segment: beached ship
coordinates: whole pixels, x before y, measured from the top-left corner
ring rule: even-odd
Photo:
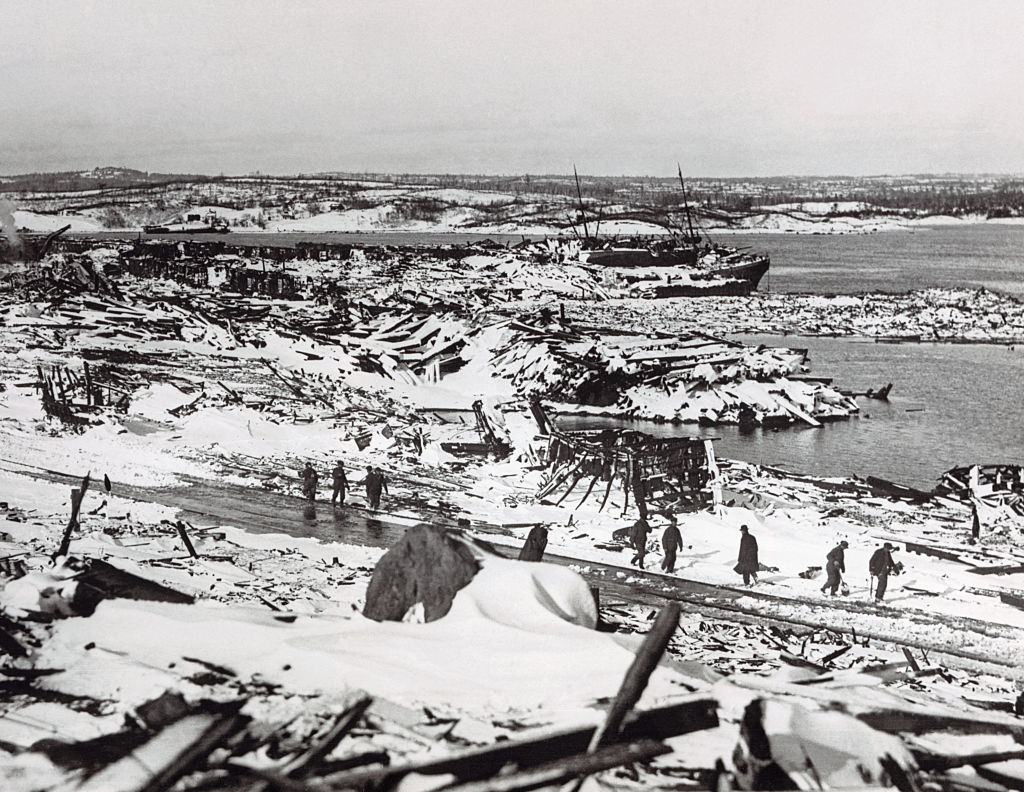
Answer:
[[[770,258],[767,254],[751,253],[706,242],[703,247],[692,243],[681,243],[667,249],[663,241],[654,241],[649,247],[636,243],[627,247],[612,243],[597,249],[581,249],[578,255],[580,263],[601,267],[613,271],[625,282],[646,288],[650,293],[643,296],[663,297],[684,296],[743,296],[755,290],[770,267]]]
[[[638,296],[660,298],[683,296],[744,296],[755,290],[770,267],[770,255],[718,244],[698,233],[694,227],[686,190],[680,170],[680,181],[687,227],[685,231],[664,236],[635,236],[625,239],[591,234],[587,224],[578,175],[576,176],[583,232],[560,256],[564,260],[575,260],[582,264],[604,268],[629,287],[630,293]]]

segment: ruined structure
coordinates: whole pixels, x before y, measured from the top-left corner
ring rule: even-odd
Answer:
[[[601,499],[599,509],[604,510],[614,487],[624,492],[624,513],[632,498],[641,517],[647,519],[648,505],[655,501],[672,502],[677,509],[702,507],[707,499],[705,490],[710,478],[714,451],[709,452],[710,440],[695,437],[677,438],[659,438],[634,430],[610,429],[563,431],[551,424],[537,401],[532,401],[531,408],[541,427],[548,435],[548,474],[538,494],[539,499],[556,497],[555,502],[560,505],[573,494],[581,484],[585,485],[577,509],[597,490]]]

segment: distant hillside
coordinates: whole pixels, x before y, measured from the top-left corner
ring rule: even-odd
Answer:
[[[100,189],[159,185],[185,181],[192,182],[205,182],[214,181],[216,177],[192,174],[152,173],[121,167],[104,167],[86,171],[73,171],[42,173],[34,173],[6,176],[0,176],[0,190],[11,193],[20,192],[76,192]]]
[[[692,220],[699,230],[761,231],[779,233],[867,233],[919,223],[1000,221],[1024,222],[1024,178],[997,176],[782,177],[774,179],[687,179],[685,196],[679,178],[579,176],[579,187],[573,175],[487,177],[458,175],[312,174],[295,177],[254,176],[211,176],[146,172],[122,168],[104,168],[87,171],[0,177],[0,198],[10,202],[16,228],[46,232],[71,223],[73,231],[139,230],[146,226],[180,223],[191,215],[215,216],[234,230],[292,232],[408,231],[570,235],[599,230],[606,234],[667,233],[684,230]]]

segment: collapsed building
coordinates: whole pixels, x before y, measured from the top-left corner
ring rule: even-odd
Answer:
[[[798,378],[807,355],[796,350],[753,347],[700,332],[681,335],[629,333],[618,329],[576,325],[549,315],[539,318],[519,317],[508,323],[508,332],[494,352],[492,364],[497,376],[510,380],[519,394],[543,397],[569,410],[573,404],[602,409],[590,411],[666,422],[711,425],[743,422],[785,424],[797,422],[819,427],[823,421],[847,418],[860,410],[854,400],[823,383]]]
[[[537,496],[539,500],[552,499],[558,506],[577,493],[576,509],[581,506],[593,495],[600,500],[598,512],[604,509],[613,490],[621,491],[624,515],[632,499],[641,518],[647,519],[649,505],[658,502],[663,506],[670,504],[677,510],[701,508],[707,501],[706,490],[715,462],[711,439],[690,437],[658,438],[639,431],[622,429],[562,430],[550,421],[538,400],[534,398],[529,405],[542,431],[548,439],[545,479]],[[582,497],[576,489],[582,485]]]

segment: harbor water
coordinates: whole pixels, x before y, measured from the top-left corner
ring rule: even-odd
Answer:
[[[736,426],[705,427],[561,416],[557,423],[566,428],[591,426],[626,425],[657,435],[717,437],[716,449],[724,457],[784,467],[793,471],[828,476],[877,476],[930,491],[943,471],[955,466],[976,463],[1024,463],[1024,421],[1020,400],[1024,394],[1024,349],[992,345],[942,344],[884,344],[862,339],[766,336],[738,336],[738,341],[807,348],[812,374],[833,378],[835,387],[860,393],[893,382],[894,386],[888,402],[859,397],[861,415],[850,420],[824,424],[821,428],[795,427],[741,434]]]

